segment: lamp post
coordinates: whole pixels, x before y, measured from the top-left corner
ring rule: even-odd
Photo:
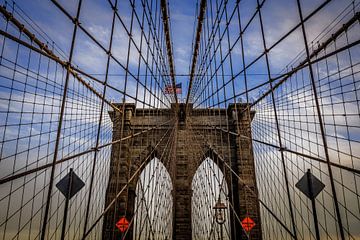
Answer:
[[[220,225],[220,230],[221,240],[223,239],[223,230],[222,226],[225,222],[226,221],[225,216],[225,212],[227,208],[225,204],[222,201],[221,203],[220,195],[218,199],[218,200],[213,208],[214,210],[215,208],[215,218],[216,222]]]

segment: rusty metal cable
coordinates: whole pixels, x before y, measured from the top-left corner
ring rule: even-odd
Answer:
[[[197,26],[196,30],[195,41],[192,58],[191,66],[189,83],[187,95],[186,100],[186,110],[190,99],[190,95],[193,83],[194,76],[197,63],[197,59],[199,52],[201,34],[205,15],[206,7],[206,0],[201,0],[200,6],[200,10],[198,18]]]

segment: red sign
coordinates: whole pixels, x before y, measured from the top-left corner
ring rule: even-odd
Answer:
[[[116,226],[121,232],[125,232],[128,228],[129,227],[129,223],[127,219],[124,217],[123,217],[116,223]]]
[[[256,225],[254,221],[249,217],[247,217],[243,219],[241,223],[243,228],[246,230],[244,231],[250,232],[252,228]]]

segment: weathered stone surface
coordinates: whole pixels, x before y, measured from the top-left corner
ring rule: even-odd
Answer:
[[[106,205],[110,203],[119,191],[128,181],[129,176],[133,174],[145,159],[157,156],[164,164],[171,176],[174,189],[173,194],[174,209],[173,232],[173,239],[182,240],[191,240],[191,199],[192,195],[191,186],[192,179],[198,167],[206,157],[211,157],[224,173],[229,187],[229,196],[235,196],[230,199],[237,215],[242,219],[249,215],[257,224],[251,232],[251,240],[261,239],[261,227],[257,194],[253,153],[252,149],[250,125],[254,112],[242,111],[248,106],[244,104],[230,105],[228,109],[193,109],[191,104],[185,117],[183,113],[175,114],[174,109],[136,109],[132,103],[124,106],[126,116],[124,116],[125,122],[120,114],[109,113],[114,124],[113,135],[114,140],[133,134],[176,118],[181,119],[176,127],[175,135],[167,134],[154,151],[154,147],[169,129],[173,127],[173,122],[158,129],[142,134],[135,138],[124,141],[112,147],[110,178],[106,196]],[[119,233],[115,228],[115,221],[124,215],[130,220],[134,213],[136,179],[130,183],[129,191],[124,191],[117,200],[116,208],[111,208],[104,218],[103,229],[103,239],[119,239]],[[235,214],[231,213],[231,231],[232,239],[245,239],[240,225],[236,219]],[[164,149],[168,141],[174,141],[176,152],[170,153]],[[224,160],[236,174],[231,173],[223,162]],[[132,229],[130,229],[127,239],[132,239]],[[228,128],[234,135],[220,130]],[[182,104],[179,109],[185,109]],[[163,157],[162,152],[167,152]],[[244,187],[244,181],[248,187]],[[237,109],[238,114],[233,110]],[[118,107],[123,107],[120,103]],[[236,175],[242,179],[240,181]],[[214,129],[215,126],[220,129]]]

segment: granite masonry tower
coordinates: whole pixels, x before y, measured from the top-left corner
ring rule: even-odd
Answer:
[[[185,112],[185,104],[180,104],[175,112],[175,104],[169,109],[136,109],[134,104],[118,104],[119,108],[123,108],[125,117],[117,112],[109,112],[113,123],[113,140],[119,139],[122,130],[122,136],[129,136],[163,123],[169,122],[154,130],[149,134],[142,134],[137,137],[122,141],[121,147],[118,143],[113,145],[111,157],[110,177],[106,195],[106,206],[116,197],[116,191],[120,191],[128,180],[130,173],[134,172],[143,161],[157,157],[159,153],[163,151],[167,139],[163,139],[158,146],[154,146],[169,128],[176,124],[175,136],[165,135],[172,138],[176,145],[175,151],[171,155],[170,164],[165,165],[172,179],[173,187],[173,239],[180,240],[188,240],[192,238],[191,219],[191,200],[192,196],[191,185],[192,179],[201,162],[207,157],[211,158],[223,169],[223,159],[231,159],[231,166],[235,174],[225,173],[225,178],[228,184],[233,183],[229,190],[229,195],[234,195],[232,204],[235,211],[231,211],[230,218],[231,220],[238,216],[242,220],[245,216],[249,216],[257,223],[251,232],[251,240],[261,239],[261,229],[259,207],[256,194],[257,194],[253,154],[252,150],[250,125],[255,112],[251,111],[245,111],[247,104],[232,104],[226,109],[193,109],[189,103],[189,109]],[[103,230],[103,239],[119,239],[119,232],[114,234],[116,219],[126,214],[127,219],[132,219],[135,206],[135,190],[137,179],[133,179],[127,191],[123,191],[117,200],[116,207],[112,207],[104,217]],[[236,226],[231,226],[231,239],[243,239],[240,223],[235,220]],[[133,239],[131,224],[126,239]],[[228,125],[231,133],[223,131]]]

